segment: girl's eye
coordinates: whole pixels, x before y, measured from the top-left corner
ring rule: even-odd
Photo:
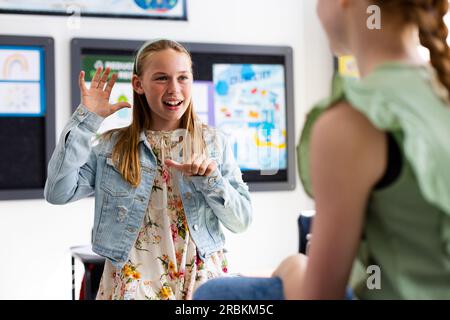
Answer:
[[[181,76],[180,75],[179,80],[184,81],[189,79],[189,77],[185,76]]]
[[[167,80],[167,77],[165,76],[160,76],[162,77],[158,77],[154,80],[159,81],[163,81]]]

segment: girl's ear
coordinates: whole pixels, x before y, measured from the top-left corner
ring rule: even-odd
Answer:
[[[132,84],[134,91],[138,93],[139,94],[143,94],[144,92],[142,85],[142,83],[138,76],[134,74],[132,78]]]

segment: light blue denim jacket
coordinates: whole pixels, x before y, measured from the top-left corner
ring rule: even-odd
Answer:
[[[101,140],[96,146],[92,148],[92,139],[104,119],[80,105],[74,113],[62,133],[48,165],[48,175],[44,191],[45,199],[52,204],[64,204],[95,194],[95,211],[92,242],[94,252],[109,259],[115,267],[121,269],[127,260],[130,251],[137,237],[148,205],[156,171],[156,158],[147,142],[144,131],[141,135],[139,149],[141,168],[141,184],[134,188],[122,178],[121,174],[116,170],[111,159],[115,138]],[[187,221],[191,236],[197,247],[200,257],[204,259],[213,253],[222,249],[224,245],[224,236],[219,225],[219,221],[232,232],[243,232],[252,221],[252,211],[249,191],[242,179],[242,174],[235,160],[225,135],[218,130],[212,129],[205,136],[209,157],[217,162],[218,168],[210,175],[206,177],[200,176],[186,177],[177,172],[176,174]]]

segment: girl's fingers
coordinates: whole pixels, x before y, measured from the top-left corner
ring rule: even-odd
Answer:
[[[92,79],[90,88],[97,88],[99,84],[101,71],[104,69],[102,67],[98,67],[96,71],[93,78]]]
[[[83,95],[87,90],[85,82],[85,72],[83,71],[81,71],[79,75],[79,86],[81,94]]]
[[[108,99],[110,95],[113,87],[117,79],[117,73],[113,73],[105,89],[105,91],[108,95]]]
[[[191,164],[182,164],[173,160],[169,159],[166,159],[165,161],[165,165],[167,165],[167,166],[175,169],[188,175],[190,175],[190,170]]]
[[[194,175],[203,176],[207,176],[211,174],[217,167],[217,165],[215,161],[208,159],[203,158],[205,157],[200,157],[196,159],[193,157],[194,161],[192,163],[188,163],[182,164],[177,162],[170,159],[165,159],[165,164],[169,167],[173,168],[184,173],[185,175],[190,176]]]
[[[127,102],[119,102],[117,103],[112,105],[112,109],[113,113],[123,108],[131,108],[131,105]]]
[[[198,170],[197,176],[198,175],[203,176],[208,168],[208,167],[210,164],[212,160],[209,159],[205,159],[201,164]]]
[[[103,89],[105,85],[106,81],[107,82],[110,71],[110,70],[109,66],[101,76],[98,86],[99,89]]]
[[[200,156],[196,156],[194,153],[193,158],[193,162],[192,162],[190,170],[192,175],[198,175],[199,169],[203,162],[204,158]]]
[[[208,166],[204,174],[204,176],[209,176],[210,174],[216,170],[217,166],[216,162],[215,161],[211,161]]]

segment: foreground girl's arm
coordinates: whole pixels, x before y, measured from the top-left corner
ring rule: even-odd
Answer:
[[[283,278],[284,292],[287,299],[343,299],[351,270],[361,237],[366,206],[370,193],[383,174],[386,166],[386,135],[377,129],[360,113],[345,102],[341,102],[319,118],[314,126],[311,143],[311,161],[312,183],[317,212],[313,224],[313,239],[311,243],[307,264],[304,257],[294,256],[283,261],[273,275]]]

